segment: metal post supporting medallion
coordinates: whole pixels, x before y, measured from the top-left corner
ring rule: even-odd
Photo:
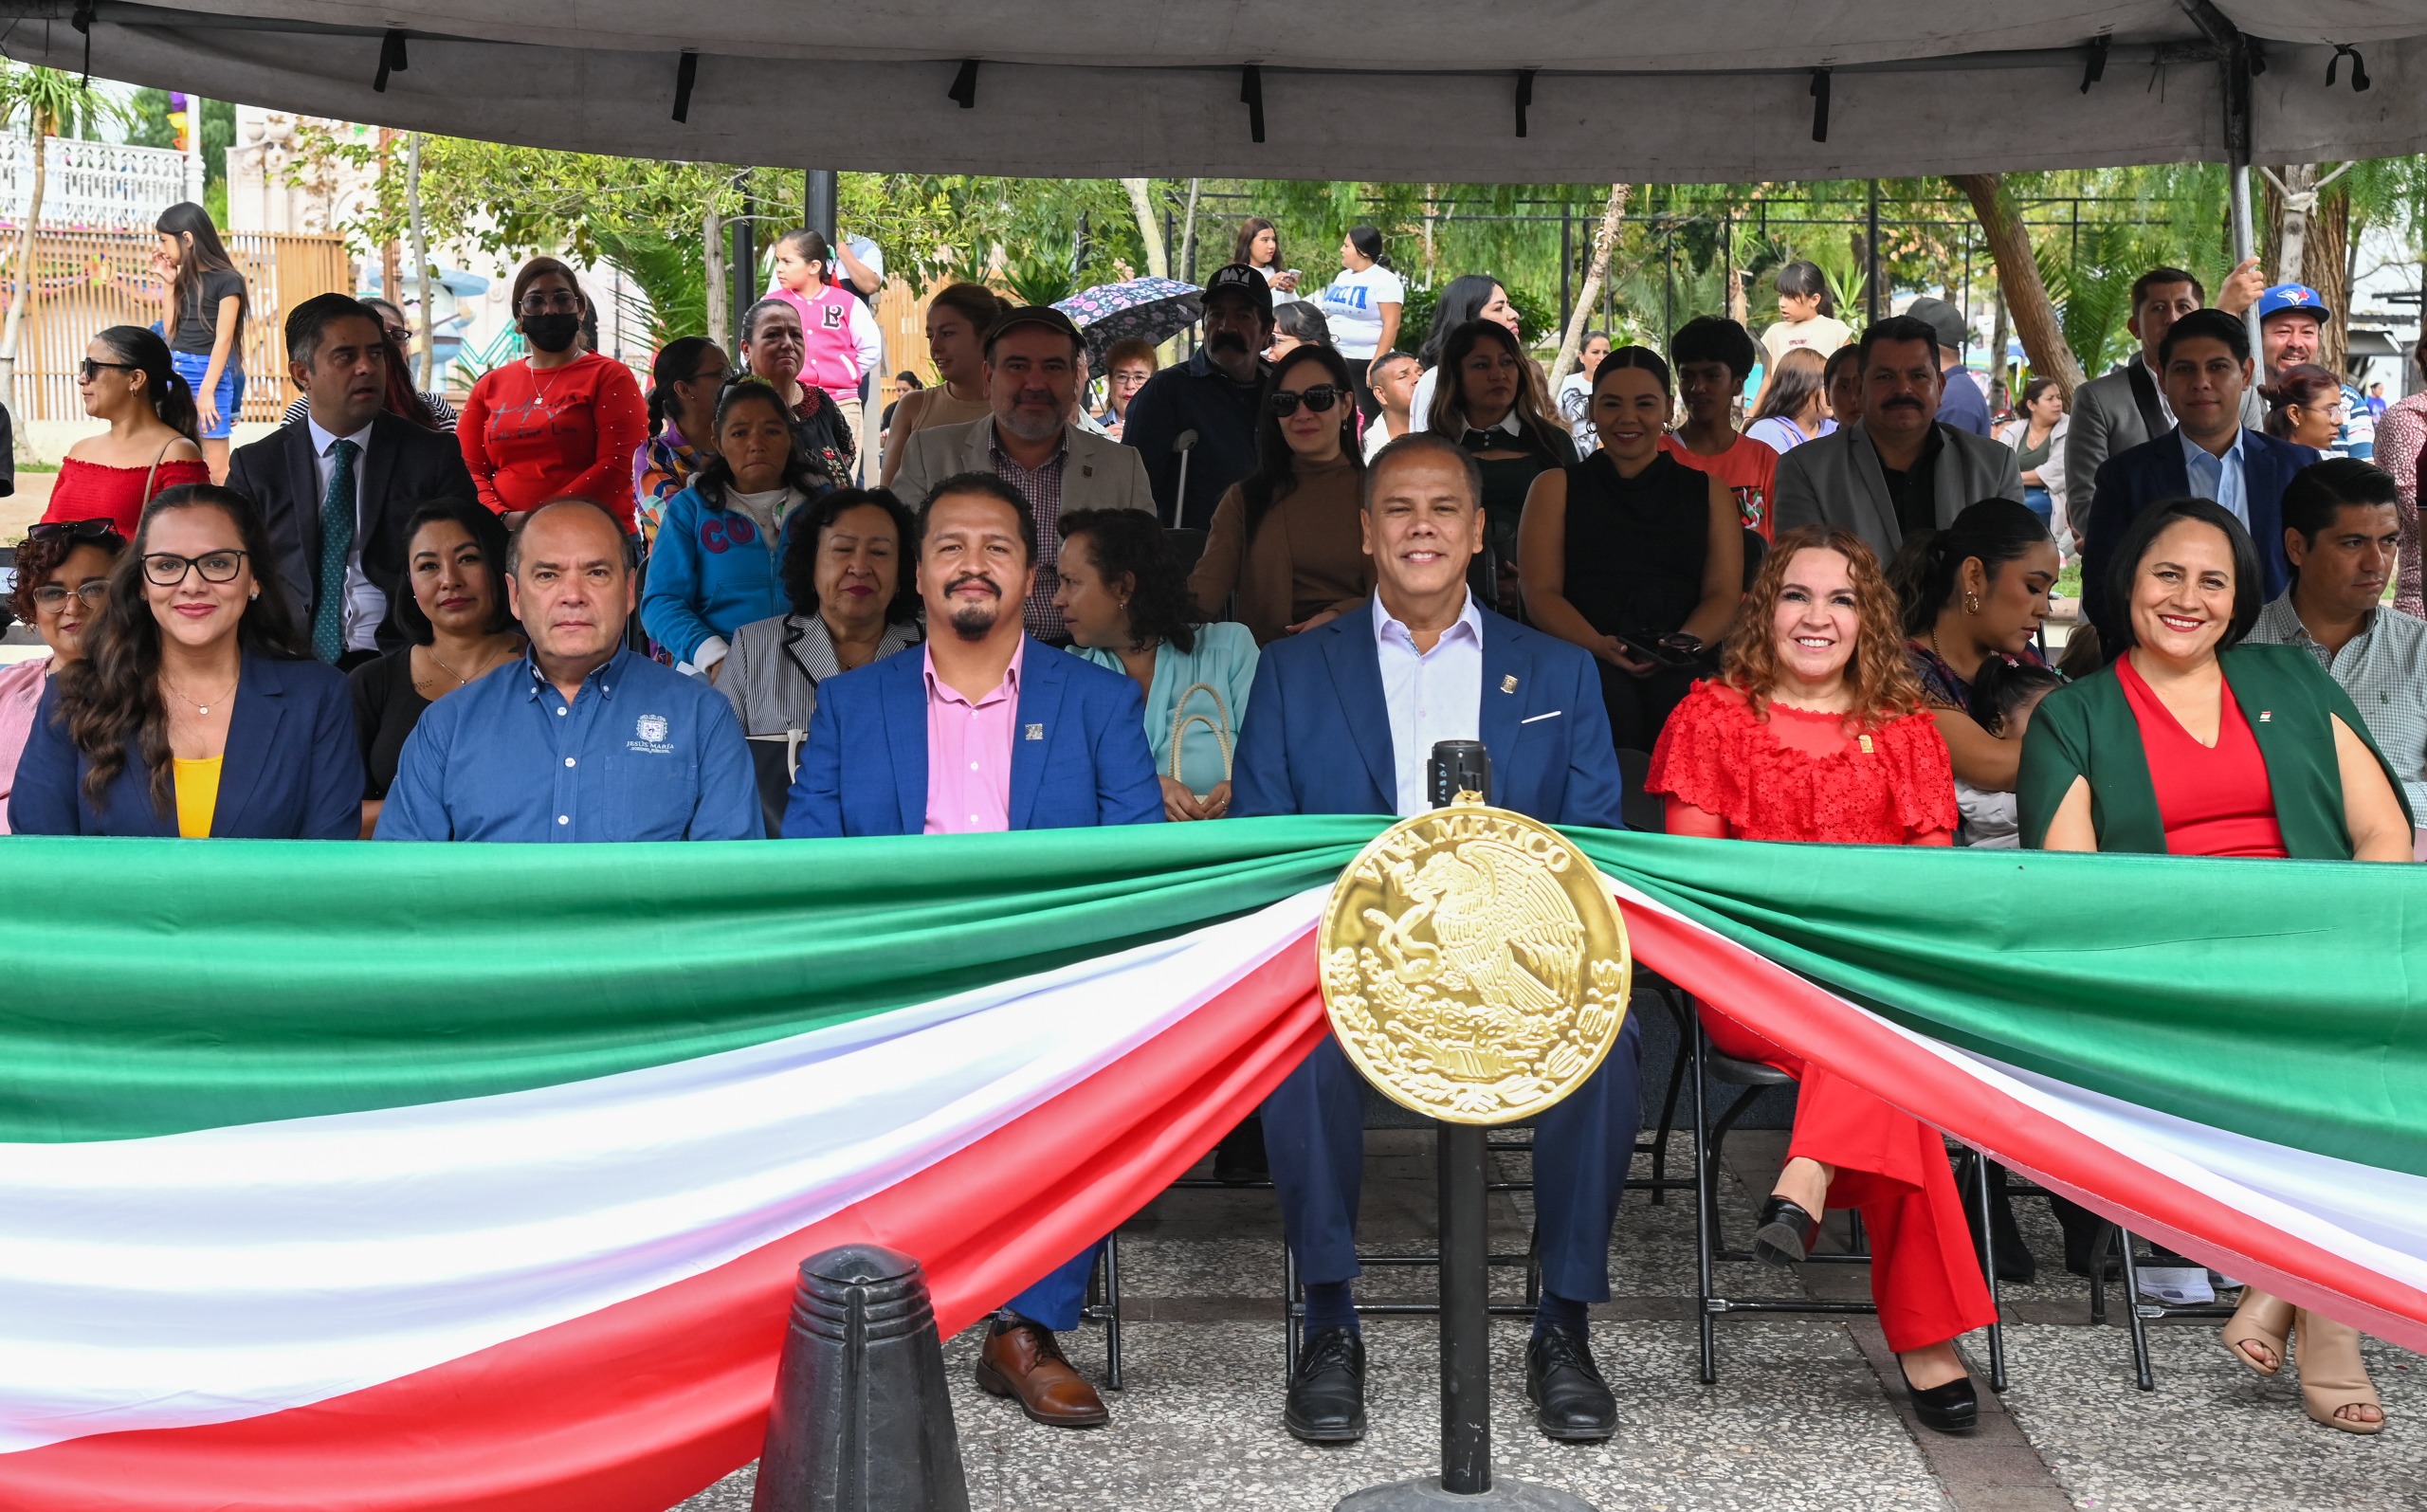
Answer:
[[[1365,848],[1334,886],[1321,932],[1322,987],[1335,1034],[1361,1074],[1392,1100],[1438,1120],[1442,1402],[1442,1474],[1359,1490],[1338,1503],[1334,1512],[1419,1512],[1423,1509],[1487,1508],[1519,1512],[1594,1512],[1589,1503],[1562,1490],[1493,1476],[1490,1463],[1486,1208],[1486,1128],[1537,1116],[1590,1077],[1619,1035],[1629,1001],[1631,960],[1623,923],[1592,862],[1559,831],[1520,813],[1487,807],[1489,762],[1479,741],[1445,741],[1435,745],[1428,773],[1434,810],[1394,825]]]

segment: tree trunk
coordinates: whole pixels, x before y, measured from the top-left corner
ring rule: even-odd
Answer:
[[[729,311],[727,301],[722,222],[715,203],[713,191],[703,211],[703,223],[707,337],[720,348],[731,355],[734,350],[729,338]]]
[[[46,185],[46,141],[53,123],[50,118],[37,114],[31,121],[32,173],[28,198],[19,234],[11,296],[4,326],[0,326],[0,400],[16,409],[13,382],[24,317],[35,294],[36,234]]]
[[[1127,191],[1145,251],[1148,272],[1154,277],[1167,279],[1171,276],[1167,250],[1152,201],[1150,180],[1143,178],[1125,178],[1121,181]]]
[[[2008,368],[2006,356],[2009,330],[2009,311],[2002,293],[1993,296],[1994,311],[1991,345],[1995,381],[1991,397],[1992,406],[1996,403],[1996,388],[2002,385],[2010,406],[2016,402],[2018,387]]]
[[[1193,282],[1195,278],[1197,213],[1201,185],[1201,178],[1191,178],[1183,225],[1182,239],[1181,276]]]
[[[1984,232],[1997,268],[2000,295],[2032,366],[2041,374],[2054,378],[2068,399],[2086,379],[2077,358],[2066,343],[2059,319],[2040,275],[2026,228],[2006,195],[1999,173],[1949,175],[1949,181],[1967,194]]]
[[[2308,214],[2301,282],[2316,289],[2329,315],[2323,324],[2317,363],[2339,375],[2345,371],[2351,290],[2350,199],[2347,192],[2338,192],[2317,204]]]
[[[418,302],[421,344],[416,389],[426,392],[435,389],[433,301],[421,188],[422,134],[415,132],[409,137],[406,190],[411,257],[413,264]]]
[[[2318,171],[2315,164],[2285,165],[2279,175],[2281,189],[2270,201],[2276,217],[2275,241],[2276,283],[2301,282],[2304,265],[2308,219],[2318,183]]]
[[[1630,190],[1625,182],[1612,184],[1603,217],[1596,233],[1592,258],[1577,298],[1558,354],[1547,377],[1553,392],[1575,365],[1581,346],[1581,337],[1599,295],[1622,225]]]

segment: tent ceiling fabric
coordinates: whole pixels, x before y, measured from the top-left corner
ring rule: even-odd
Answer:
[[[1507,182],[1793,179],[2106,165],[2226,156],[2225,94],[2217,48],[2185,0],[2009,0],[1991,8],[1926,0],[1712,0],[1662,6],[1597,0],[1522,0],[1491,6],[1486,27],[1468,0],[1204,0],[1145,9],[1126,0],[896,0],[878,8],[803,0],[457,0],[383,7],[335,0],[238,0],[237,6],[100,0],[89,37],[93,70],[105,76],[298,112],[527,144],[665,158],[870,170],[1058,176],[1139,174]],[[2262,163],[2415,152],[2427,145],[2427,0],[2199,0],[2197,8],[2256,39],[2267,67],[2251,86],[2254,154]],[[81,69],[88,38],[71,26],[75,0],[0,0],[0,49],[20,60]],[[374,91],[388,27],[404,27],[409,65]],[[674,121],[680,52],[699,53],[687,122]],[[2360,46],[2372,88],[2355,92],[2347,57],[2326,84],[2336,44]],[[1253,141],[1242,70],[1259,68],[1265,140]],[[2083,93],[2092,37],[2111,36],[2102,80]],[[968,59],[978,60],[972,109],[947,97]],[[1524,137],[1516,135],[1522,70],[1533,70]],[[1814,140],[1816,86],[1827,90],[1827,140]]]

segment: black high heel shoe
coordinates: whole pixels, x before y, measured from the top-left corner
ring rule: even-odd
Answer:
[[[1820,1220],[1797,1204],[1775,1194],[1768,1198],[1760,1212],[1760,1225],[1753,1241],[1754,1254],[1763,1262],[1781,1266],[1805,1261],[1816,1241]]]
[[[1900,1361],[1899,1368],[1918,1419],[1925,1427],[1941,1433],[1954,1435],[1968,1434],[1977,1429],[1979,1405],[1976,1388],[1968,1375],[1926,1390],[1914,1387]]]

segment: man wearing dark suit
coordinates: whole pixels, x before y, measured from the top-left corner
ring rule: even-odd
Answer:
[[[1469,562],[1484,549],[1480,471],[1468,452],[1435,434],[1412,433],[1382,448],[1367,471],[1361,530],[1378,586],[1375,599],[1316,629],[1268,646],[1259,665],[1234,762],[1232,812],[1245,816],[1305,813],[1413,814],[1426,809],[1425,762],[1438,739],[1482,739],[1490,754],[1493,803],[1553,823],[1620,829],[1622,783],[1593,659],[1578,647],[1518,625],[1472,603],[1465,587]],[[1607,1247],[1637,1131],[1638,1031],[1633,1017],[1597,1073],[1537,1121],[1533,1163],[1544,1287],[1527,1357],[1527,1388],[1543,1432],[1558,1440],[1604,1440],[1615,1430],[1615,1405],[1588,1351],[1585,1305],[1608,1299]],[[1358,1270],[1353,1243],[1363,1157],[1359,1078],[1336,1041],[1325,1039],[1265,1102],[1262,1124],[1288,1241],[1306,1284],[1308,1339],[1284,1412],[1289,1432],[1307,1443],[1348,1442],[1363,1434],[1363,1351],[1349,1286]]]
[[[2283,594],[2291,576],[2284,547],[2280,509],[2282,495],[2295,474],[2319,459],[2319,452],[2243,427],[2242,401],[2254,374],[2246,325],[2240,319],[2212,308],[2186,314],[2171,324],[2159,349],[2160,376],[2176,428],[2109,458],[2099,469],[2085,547],[2083,579],[2085,607],[2105,646],[2116,646],[2126,607],[2115,601],[2107,579],[2116,549],[2133,517],[2153,502],[2188,496],[2212,499],[2240,519],[2252,533],[2264,578],[2262,600]]]
[[[404,529],[416,505],[431,500],[477,498],[456,440],[385,410],[390,349],[376,312],[350,297],[327,293],[303,301],[289,314],[284,327],[291,378],[309,402],[306,416],[232,453],[226,483],[254,500],[264,514],[281,582],[319,660],[347,666],[405,643],[403,631],[390,610],[399,594],[411,592],[406,577]]]
[[[885,659],[821,683],[782,827],[785,838],[981,832],[1159,822],[1164,816],[1161,790],[1145,735],[1142,695],[1134,681],[1047,646],[1024,632],[1022,610],[1037,573],[1037,525],[1021,492],[991,472],[949,477],[936,485],[922,519],[917,572],[930,635],[922,651]],[[1098,1246],[1091,1246],[1015,1297],[996,1315],[976,1367],[980,1388],[1016,1398],[1030,1419],[1052,1426],[1102,1425],[1108,1415],[1100,1396],[1062,1356],[1053,1334],[1075,1327]]]

